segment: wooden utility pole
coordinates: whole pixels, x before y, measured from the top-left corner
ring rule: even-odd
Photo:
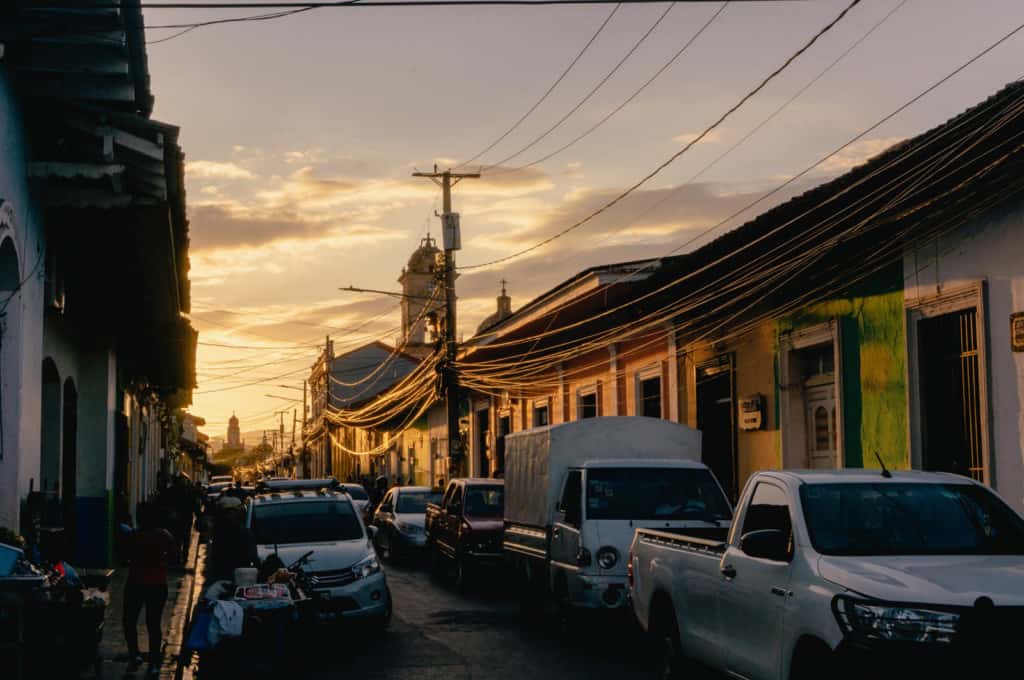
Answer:
[[[435,164],[433,172],[415,172],[412,176],[429,178],[442,189],[443,199],[443,211],[441,215],[444,252],[444,282],[446,297],[445,330],[445,356],[442,376],[447,412],[448,452],[450,460],[456,460],[462,452],[459,434],[459,383],[455,363],[457,351],[456,326],[455,261],[454,252],[461,249],[459,214],[452,212],[451,199],[451,188],[463,179],[480,177],[480,173],[454,173],[449,170],[440,173]]]

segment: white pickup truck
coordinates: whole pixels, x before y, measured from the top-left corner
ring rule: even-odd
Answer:
[[[768,680],[851,677],[967,677],[983,670],[1016,653],[1024,623],[1024,519],[988,488],[964,477],[940,473],[847,470],[759,472],[747,483],[725,543],[643,527],[636,531],[630,555],[630,593],[637,622],[653,637],[660,654],[659,673],[663,678],[680,677],[682,669],[695,662],[736,678]]]

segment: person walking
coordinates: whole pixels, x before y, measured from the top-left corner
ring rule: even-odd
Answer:
[[[167,567],[169,559],[177,554],[177,547],[174,537],[165,529],[160,527],[156,510],[152,505],[144,503],[139,508],[138,512],[140,528],[134,531],[130,539],[129,556],[129,571],[124,592],[123,626],[129,651],[129,670],[133,671],[141,667],[142,659],[138,642],[138,620],[143,608],[147,611],[145,618],[149,644],[147,675],[155,677],[160,673],[162,647],[162,614],[168,595]]]

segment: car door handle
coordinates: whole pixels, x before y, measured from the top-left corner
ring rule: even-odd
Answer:
[[[785,597],[790,594],[786,589],[776,586],[771,588],[772,595],[773,594],[781,597]]]
[[[720,574],[727,579],[731,579],[736,578],[737,572],[734,566],[730,565],[724,565],[720,567]]]

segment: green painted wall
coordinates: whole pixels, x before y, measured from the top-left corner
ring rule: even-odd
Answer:
[[[893,265],[853,288],[844,296],[812,305],[778,321],[778,329],[783,332],[837,319],[841,350],[841,366],[836,367],[842,382],[843,449],[845,467],[877,468],[876,450],[890,469],[909,469],[907,437],[906,366],[902,261]]]

